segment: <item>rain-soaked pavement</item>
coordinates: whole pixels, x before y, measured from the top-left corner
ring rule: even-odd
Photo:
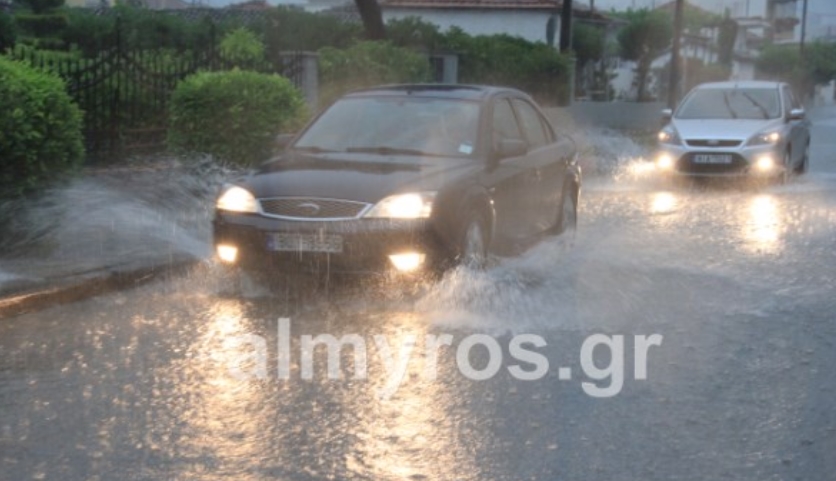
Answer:
[[[832,127],[821,121],[810,175],[786,186],[758,190],[727,186],[673,188],[625,172],[620,180],[590,178],[584,189],[579,230],[574,247],[553,240],[481,274],[458,273],[399,295],[398,286],[374,282],[288,288],[266,295],[248,286],[236,295],[233,280],[210,264],[199,265],[189,275],[0,322],[0,480],[319,480],[323,479],[448,480],[836,480],[836,173]],[[327,379],[324,350],[314,355],[312,379],[305,379],[304,335],[346,336],[367,352],[365,377],[350,348],[342,351],[339,379]],[[431,343],[447,335],[451,345],[439,347],[434,370]],[[540,344],[517,345],[525,334],[540,336]],[[402,380],[396,373],[399,359],[408,361]]]

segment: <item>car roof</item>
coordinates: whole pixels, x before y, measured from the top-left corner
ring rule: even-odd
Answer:
[[[445,98],[468,100],[483,100],[499,93],[511,93],[528,98],[528,95],[516,89],[503,87],[480,85],[427,83],[425,84],[407,84],[385,85],[360,90],[349,93],[345,97],[368,96],[400,96],[405,94],[424,97]]]
[[[694,89],[723,89],[746,88],[777,88],[784,84],[783,83],[774,81],[762,81],[753,80],[749,81],[735,81],[713,82],[699,85]]]

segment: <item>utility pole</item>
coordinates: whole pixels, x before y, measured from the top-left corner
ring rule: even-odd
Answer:
[[[571,49],[572,29],[572,0],[563,0],[562,4],[559,41],[559,49],[561,53],[566,53]]]
[[[674,109],[678,100],[679,95],[680,65],[680,56],[681,40],[683,25],[683,14],[684,0],[676,0],[674,19],[674,29],[672,43],[670,65],[670,71],[668,97],[668,108]]]
[[[800,53],[804,55],[806,32],[807,17],[808,7],[808,0],[803,0],[802,13],[801,28],[800,45],[799,43],[800,49]]]

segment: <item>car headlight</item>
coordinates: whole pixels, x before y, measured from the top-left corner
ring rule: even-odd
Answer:
[[[678,145],[682,143],[677,132],[673,127],[669,126],[663,129],[658,133],[657,138],[660,143],[665,144]]]
[[[421,193],[411,193],[394,195],[386,198],[376,204],[364,217],[377,218],[413,219],[424,218],[428,218],[432,211],[432,207],[435,196],[435,192],[425,192]]]
[[[236,186],[231,186],[226,188],[218,198],[216,204],[217,209],[226,211],[244,213],[254,213],[258,212],[258,203],[252,193],[242,187]]]
[[[747,144],[751,146],[764,145],[775,145],[781,140],[782,136],[780,131],[768,131],[766,132],[762,132],[757,134],[750,139]]]

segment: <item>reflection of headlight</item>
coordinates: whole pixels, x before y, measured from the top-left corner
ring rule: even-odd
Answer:
[[[365,216],[375,218],[390,218],[407,219],[428,218],[432,210],[432,206],[435,196],[435,192],[427,192],[423,193],[412,193],[395,195],[385,198],[374,206]]]
[[[774,145],[778,143],[781,139],[781,133],[777,131],[770,132],[766,132],[757,134],[748,141],[748,145],[752,146],[759,145]]]
[[[256,213],[258,210],[258,205],[254,196],[247,190],[241,187],[235,186],[231,186],[224,190],[216,202],[216,208],[220,210],[244,213]]]
[[[677,145],[681,144],[678,134],[673,127],[666,127],[658,133],[658,141],[663,144]]]

